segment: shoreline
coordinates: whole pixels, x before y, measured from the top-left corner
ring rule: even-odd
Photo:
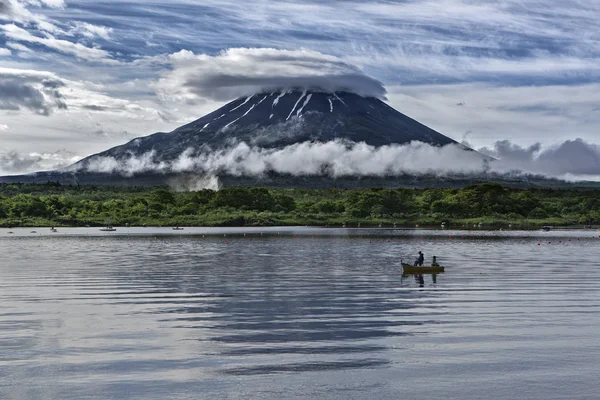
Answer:
[[[62,228],[96,228],[100,229],[109,226],[116,228],[229,228],[289,228],[293,227],[328,228],[350,229],[355,230],[365,229],[400,230],[438,230],[471,231],[485,230],[494,231],[500,230],[513,231],[518,230],[531,231],[540,230],[544,227],[549,226],[551,230],[600,230],[600,225],[557,224],[552,221],[542,221],[534,223],[484,223],[448,224],[444,225],[440,224],[415,223],[403,224],[388,222],[377,223],[353,222],[341,225],[337,220],[331,223],[283,224],[254,224],[250,225],[240,224],[200,224],[196,225],[182,224],[102,224],[98,223],[90,224],[68,224],[60,223],[34,224],[28,223],[8,224],[0,219],[0,229],[35,228],[39,229]]]
[[[142,235],[206,235],[229,233],[243,235],[250,234],[287,236],[292,235],[312,235],[317,236],[328,235],[354,237],[366,236],[370,237],[409,236],[429,236],[444,237],[473,236],[479,232],[483,236],[491,233],[498,234],[538,233],[549,235],[553,233],[578,232],[595,233],[600,232],[600,228],[587,228],[574,226],[568,227],[553,227],[550,231],[537,228],[522,228],[500,229],[487,227],[469,228],[409,227],[372,227],[310,226],[301,225],[279,226],[179,226],[177,230],[170,226],[112,226],[113,230],[108,231],[100,227],[84,227],[62,226],[54,225],[54,232],[51,227],[43,226],[0,227],[0,236],[19,233],[24,234],[48,234],[69,232],[76,233],[92,233],[102,236],[129,234]]]

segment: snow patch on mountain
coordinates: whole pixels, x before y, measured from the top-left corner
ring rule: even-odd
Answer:
[[[286,119],[286,122],[291,117],[295,110],[298,105],[302,99],[306,96],[307,92],[308,91],[304,90],[301,95],[296,102],[293,107]]]

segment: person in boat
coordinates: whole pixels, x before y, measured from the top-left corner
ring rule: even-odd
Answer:
[[[431,266],[433,267],[437,267],[441,266],[437,263],[437,257],[435,256],[434,255],[432,261]]]
[[[420,251],[418,252],[419,256],[418,258],[415,262],[414,266],[423,266],[424,258],[424,254]]]

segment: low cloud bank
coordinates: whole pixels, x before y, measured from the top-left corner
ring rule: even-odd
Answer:
[[[261,92],[295,88],[318,89],[329,91],[349,91],[365,96],[370,96],[385,99],[386,90],[381,82],[364,74],[361,70],[337,57],[306,49],[296,50],[281,50],[269,48],[232,48],[215,55],[198,54],[185,50],[170,55],[168,61],[173,69],[164,74],[156,86],[157,91],[161,97],[174,100],[191,102],[205,100],[213,100],[224,101]]]
[[[223,174],[238,176],[259,176],[272,172],[297,176],[325,175],[334,178],[346,176],[389,176],[434,174],[439,176],[464,175],[488,173],[509,174],[514,176],[529,174],[569,180],[597,180],[600,175],[600,146],[577,139],[544,149],[538,144],[528,147],[521,147],[506,141],[497,142],[492,148],[480,148],[479,152],[497,159],[488,160],[477,152],[469,151],[458,145],[438,147],[419,142],[402,145],[393,145],[377,147],[339,140],[324,143],[314,142],[304,142],[277,149],[268,149],[251,146],[243,142],[224,149],[199,154],[193,149],[188,149],[172,162],[160,161],[155,151],[119,160],[111,157],[95,157],[77,166],[94,172],[117,173],[128,176],[143,172],[155,171],[160,173],[179,172],[196,172],[208,176]]]
[[[451,145],[440,148],[419,142],[414,142],[407,145],[394,145],[375,147],[362,143],[354,143],[338,140],[324,143],[305,142],[284,147],[280,149],[268,149],[250,146],[243,142],[228,148],[194,156],[194,149],[188,149],[172,162],[159,161],[154,151],[139,156],[120,160],[110,157],[96,157],[89,160],[86,167],[89,171],[130,175],[137,173],[150,171],[165,172],[181,172],[194,171],[216,174],[227,174],[235,176],[258,176],[273,172],[298,176],[327,175],[332,177],[353,176],[391,176],[405,174],[418,174],[431,173],[441,175],[456,173],[465,174],[481,172],[486,168],[486,163],[479,154],[463,150],[460,146]]]
[[[14,151],[4,151],[0,150],[0,174],[7,175],[59,169],[77,162],[81,158],[74,154],[64,150],[58,151],[54,153],[21,153]]]
[[[537,144],[523,147],[507,141],[496,142],[493,146],[479,149],[479,152],[469,151],[458,145],[438,147],[419,142],[402,145],[393,145],[377,147],[340,140],[325,142],[304,142],[277,149],[270,149],[254,146],[241,142],[224,149],[199,153],[196,149],[189,148],[172,161],[162,161],[155,151],[119,159],[96,156],[73,165],[79,158],[73,154],[65,151],[53,153],[19,153],[12,151],[0,151],[0,173],[5,174],[25,173],[62,168],[67,171],[85,170],[91,172],[112,173],[129,176],[145,172],[167,173],[190,172],[205,179],[212,188],[217,184],[214,177],[221,175],[260,177],[271,172],[299,176],[329,176],[333,178],[348,176],[364,177],[369,176],[391,176],[432,174],[442,177],[456,175],[498,174],[515,176],[536,175],[567,180],[589,180],[600,181],[600,146],[586,142],[581,139],[574,139],[547,148]],[[188,188],[197,187],[195,181],[177,185]],[[486,159],[481,153],[496,159]]]
[[[514,170],[519,170],[532,173],[568,179],[578,177],[592,179],[600,175],[600,146],[589,143],[579,138],[574,140],[568,140],[557,145],[544,148],[539,143],[526,147],[521,147],[506,140],[496,142],[492,148],[480,148],[479,152],[501,160],[493,167],[499,171]]]

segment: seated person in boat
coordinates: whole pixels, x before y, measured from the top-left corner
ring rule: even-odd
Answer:
[[[415,262],[414,266],[423,266],[424,258],[424,254],[420,251],[418,252],[419,256],[418,258]]]
[[[432,262],[431,265],[433,267],[437,267],[441,266],[437,263],[437,259],[436,256],[433,256]]]

